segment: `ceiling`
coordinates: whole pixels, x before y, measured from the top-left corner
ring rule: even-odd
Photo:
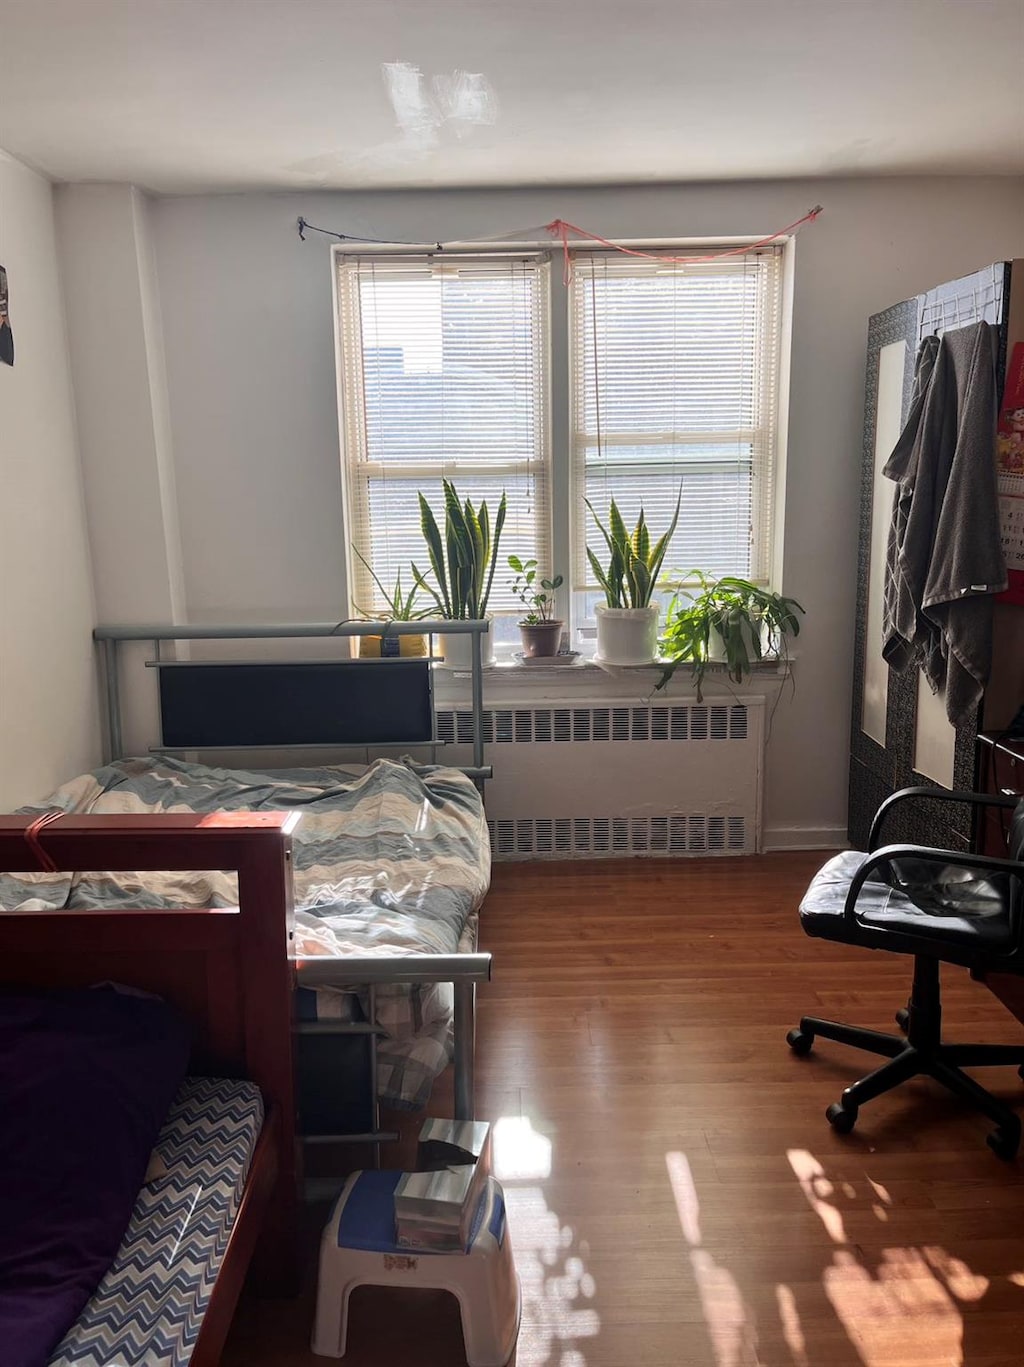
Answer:
[[[0,146],[58,180],[130,181],[161,193],[251,189],[579,184],[877,174],[1024,174],[1024,0],[574,0],[65,0],[0,0]]]

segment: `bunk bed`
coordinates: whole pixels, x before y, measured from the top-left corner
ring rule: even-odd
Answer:
[[[177,908],[12,913],[0,916],[0,1018],[4,1039],[5,1112],[0,1140],[0,1203],[9,1222],[34,1218],[39,1243],[23,1242],[6,1261],[0,1251],[0,1321],[18,1325],[20,1336],[5,1336],[4,1362],[50,1362],[60,1367],[135,1361],[153,1367],[213,1367],[218,1361],[249,1263],[266,1286],[287,1289],[294,1284],[296,1184],[293,1074],[290,1039],[291,834],[296,818],[288,814],[64,816],[43,831],[31,816],[0,816],[0,870],[36,869],[138,871],[214,869],[236,873],[239,903],[233,909]],[[105,1136],[120,1145],[122,1128],[148,1110],[150,1121],[174,1094],[156,1141],[157,1171],[147,1173],[111,1264],[109,1195],[113,1183],[123,1203],[125,1172],[139,1174],[140,1155],[107,1168],[101,1202],[75,1154],[76,1146],[93,1162]],[[124,1009],[120,1045],[105,1017],[99,1032],[91,1009],[111,986]],[[110,1098],[139,1067],[151,1067],[158,1081],[137,1078],[119,1112]],[[165,1004],[187,1026],[191,1041],[151,1015]],[[52,1090],[64,1085],[82,1108],[94,1097],[94,1113],[71,1113]],[[92,1253],[93,1267],[85,1282],[76,1246]],[[60,1181],[60,1167],[71,1155],[75,1180]],[[187,1057],[188,1077],[176,1091],[177,1072]],[[141,1050],[147,1033],[156,1052]],[[63,1035],[53,1026],[63,1012]]]
[[[108,765],[66,784],[34,813],[136,813],[298,810],[294,867],[297,916],[286,962],[295,991],[293,1025],[298,1038],[301,1128],[308,1142],[384,1140],[393,1136],[380,1127],[378,1100],[415,1109],[424,1103],[436,1076],[454,1055],[456,1117],[473,1116],[475,988],[490,973],[490,957],[476,951],[477,915],[489,878],[489,846],[479,791],[490,771],[483,763],[481,623],[352,623],[283,626],[99,627],[94,633],[104,655]],[[167,655],[167,644],[256,639],[351,637],[438,632],[471,635],[473,765],[460,771],[438,765],[433,668],[439,658],[240,660],[216,655],[190,659]],[[237,895],[230,875],[128,877],[115,870],[71,877],[39,872],[21,879],[0,879],[0,908],[107,910],[124,905],[162,909],[177,904],[212,908],[233,906]],[[150,641],[158,685],[160,741],[142,758],[125,758],[122,737],[122,646]],[[232,769],[198,763],[198,759],[273,752],[276,760],[324,748],[365,755],[368,763],[355,773],[336,766],[289,769]],[[415,749],[425,761],[369,759],[369,751]],[[350,1081],[360,1072],[362,1088],[336,1086],[339,1059]]]

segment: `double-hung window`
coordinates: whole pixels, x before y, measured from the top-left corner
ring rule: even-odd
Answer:
[[[680,517],[664,568],[684,577],[691,568],[771,582],[780,355],[782,247],[768,247],[714,260],[672,261],[684,248],[635,257],[612,251],[574,251],[569,283],[563,280],[561,253],[539,250],[456,250],[388,255],[336,250],[340,391],[348,534],[352,607],[381,612],[386,606],[360,556],[389,589],[399,573],[408,588],[411,562],[426,570],[417,495],[422,490],[442,521],[441,479],[453,479],[462,497],[486,498],[493,514],[503,491],[508,497],[508,515],[489,608],[499,615],[498,639],[513,639],[516,608],[506,561],[512,552],[566,578],[558,612],[571,612],[575,644],[584,643],[599,595],[584,550],[605,551],[585,500],[606,520],[612,497],[631,526],[642,504],[654,538],[666,528],[681,495]]]
[[[420,526],[419,492],[425,494],[443,531],[442,479],[453,480],[461,497],[487,501],[492,527],[503,492],[507,498],[507,514],[489,606],[494,613],[514,612],[507,558],[510,551],[551,564],[549,499],[550,465],[547,255],[434,255],[387,257],[337,254],[341,416],[346,470],[347,525],[353,553],[350,559],[351,597],[355,608],[379,612],[387,606],[366,565],[389,590],[401,572],[403,590],[412,585],[411,564],[431,578]]]
[[[585,498],[606,524],[610,501],[614,499],[630,529],[642,507],[654,539],[669,526],[679,500],[679,521],[663,566],[668,577],[681,581],[692,569],[766,582],[770,578],[780,330],[780,248],[713,261],[676,262],[640,259],[611,252],[576,254],[570,291],[573,488],[575,524],[573,567],[577,616],[589,616],[600,595],[584,551],[588,542],[603,558],[605,552]]]

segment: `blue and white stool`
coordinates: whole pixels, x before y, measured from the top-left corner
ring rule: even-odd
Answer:
[[[507,1228],[503,1188],[491,1177],[479,1204],[466,1252],[437,1252],[399,1247],[395,1240],[394,1190],[402,1173],[395,1171],[377,1170],[352,1173],[335,1203],[321,1239],[316,1317],[312,1343],[313,1354],[340,1359],[345,1355],[349,1296],[354,1287],[365,1284],[447,1290],[459,1301],[468,1367],[505,1367],[512,1356],[518,1335],[521,1301]]]

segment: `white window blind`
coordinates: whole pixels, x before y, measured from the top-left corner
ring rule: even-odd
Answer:
[[[768,249],[716,262],[676,264],[635,259],[609,253],[575,253],[572,292],[572,442],[575,487],[574,588],[588,592],[597,588],[584,553],[588,541],[603,561],[606,549],[582,499],[586,496],[606,524],[610,499],[614,498],[632,528],[642,503],[653,540],[668,527],[681,488],[681,515],[665,563],[666,574],[699,568],[717,575],[730,573],[764,582],[771,573],[773,467],[776,441],[781,295],[781,249]]]
[[[487,499],[493,523],[502,492],[507,494],[508,510],[489,607],[494,612],[514,610],[506,558],[511,552],[550,566],[547,260],[537,257],[436,256],[374,257],[337,254],[341,402],[349,536],[389,589],[401,569],[403,588],[411,584],[411,561],[430,577],[416,494],[424,492],[443,532],[442,477],[453,480],[462,498]],[[367,571],[353,554],[350,567],[353,605],[376,612],[385,606]]]

